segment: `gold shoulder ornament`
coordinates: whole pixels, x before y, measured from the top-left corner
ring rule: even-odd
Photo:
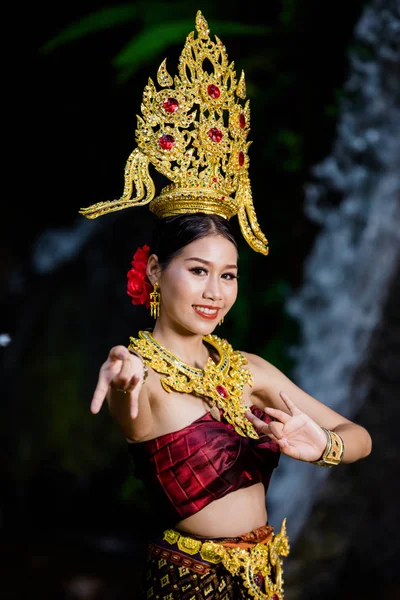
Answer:
[[[225,340],[211,334],[203,337],[203,341],[211,345],[219,354],[218,365],[210,356],[203,370],[193,367],[185,363],[155,340],[151,333],[147,331],[139,331],[138,338],[130,337],[129,349],[137,351],[143,358],[146,364],[155,371],[167,376],[161,378],[161,384],[164,390],[168,392],[175,391],[202,396],[211,399],[212,405],[222,409],[226,421],[230,423],[241,436],[258,439],[259,436],[251,423],[246,417],[244,412],[250,408],[243,402],[243,389],[246,384],[253,385],[253,379],[249,370],[242,368],[248,361],[239,351],[234,351],[231,345]]]
[[[126,161],[123,194],[119,199],[97,203],[78,211],[90,220],[114,211],[149,204],[149,209],[160,218],[181,214],[196,213],[217,214],[228,220],[237,214],[243,236],[252,249],[263,254],[268,254],[268,242],[259,226],[253,204],[249,172],[249,156],[250,106],[248,100],[242,105],[246,97],[246,89],[244,72],[237,78],[234,62],[229,63],[226,49],[217,36],[211,41],[207,22],[199,9],[196,16],[197,38],[193,31],[188,35],[178,63],[178,74],[173,79],[167,70],[165,58],[158,69],[157,80],[160,91],[150,77],[144,90],[141,106],[141,116],[137,115],[135,138],[137,146]],[[151,165],[170,181],[157,196],[150,170]]]

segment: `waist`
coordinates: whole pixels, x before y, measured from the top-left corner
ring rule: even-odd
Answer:
[[[281,600],[283,596],[283,557],[288,556],[290,548],[286,530],[286,518],[279,533],[275,534],[274,529],[271,525],[264,525],[247,533],[233,537],[204,538],[193,534],[189,535],[175,528],[165,530],[159,538],[150,543],[150,554],[155,557],[169,559],[176,563],[180,562],[187,567],[200,573],[204,573],[221,565],[234,577],[239,578],[244,586],[249,589],[252,596],[269,600]]]
[[[193,534],[204,537],[238,536],[241,532],[256,529],[267,522],[267,515],[265,497],[265,489],[263,483],[256,483],[247,487],[232,491],[221,498],[216,499],[194,514],[180,521],[173,526],[180,531],[185,532],[189,535]]]

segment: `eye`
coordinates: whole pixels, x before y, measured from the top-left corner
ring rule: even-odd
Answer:
[[[207,270],[205,268],[201,267],[193,267],[195,268],[191,268],[190,271],[191,272],[197,275],[200,275],[207,274]]]
[[[227,280],[231,280],[238,279],[238,275],[237,275],[234,273],[224,273],[221,277]]]

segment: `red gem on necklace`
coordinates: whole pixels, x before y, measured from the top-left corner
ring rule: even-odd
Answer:
[[[254,574],[254,580],[257,586],[261,589],[263,589],[264,581],[265,581],[263,576],[261,572],[258,572]],[[274,593],[273,600],[278,600],[278,598],[276,594],[275,595]]]
[[[165,134],[161,137],[160,137],[158,141],[161,148],[166,150],[170,150],[173,146],[175,142],[175,140],[173,136],[169,134]]]
[[[177,111],[179,107],[179,102],[174,98],[167,98],[163,103],[163,107],[167,113],[173,113]]]
[[[219,385],[215,387],[216,391],[222,398],[227,399],[229,396],[229,394],[225,387],[221,385]]]
[[[207,89],[208,93],[211,98],[215,99],[219,98],[220,94],[221,93],[219,87],[214,84],[210,84]]]
[[[244,155],[243,151],[240,151],[238,155],[238,161],[240,166],[243,166],[244,162]]]
[[[246,123],[246,118],[244,114],[242,113],[240,113],[239,118],[239,124],[242,129],[245,127]]]
[[[223,134],[218,128],[214,127],[208,131],[208,135],[212,140],[214,142],[219,142],[222,140]]]

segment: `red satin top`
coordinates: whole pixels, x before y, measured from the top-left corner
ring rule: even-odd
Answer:
[[[157,506],[174,524],[196,513],[213,501],[220,498],[233,491],[262,482],[267,492],[273,469],[277,466],[280,454],[278,445],[266,435],[254,439],[237,434],[232,425],[224,421],[221,409],[221,421],[215,420],[209,412],[182,429],[145,442],[128,444],[128,448],[134,462],[135,474],[144,484]],[[253,405],[250,410],[265,422],[270,422],[270,418],[261,410]]]

